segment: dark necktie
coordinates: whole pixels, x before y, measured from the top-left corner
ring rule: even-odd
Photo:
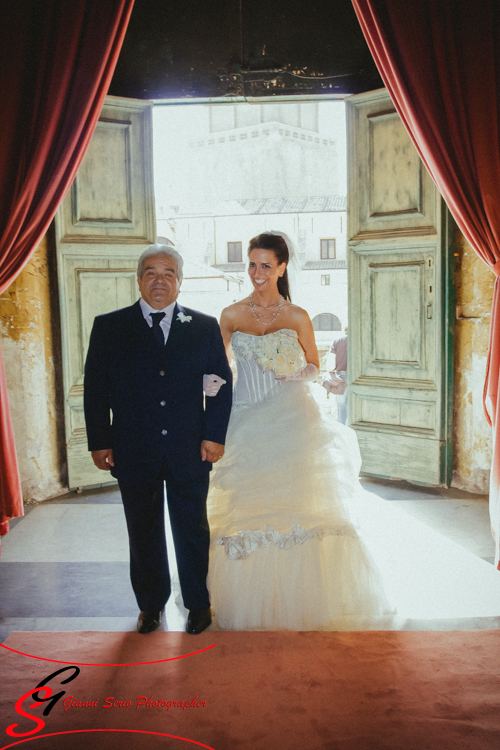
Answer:
[[[157,312],[155,313],[150,313],[150,316],[153,322],[153,334],[158,343],[163,347],[165,343],[165,338],[164,333],[160,325],[161,320],[165,317],[165,312]]]

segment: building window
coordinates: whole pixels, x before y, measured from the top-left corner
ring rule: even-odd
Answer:
[[[332,314],[328,313],[323,313],[314,317],[312,321],[313,329],[316,331],[341,331],[342,329],[341,323],[338,317]]]
[[[327,259],[335,259],[336,255],[335,243],[335,239],[320,239],[320,256],[322,260]]]
[[[330,276],[329,274],[327,275],[321,275],[321,285],[330,285]]]
[[[228,252],[228,262],[242,262],[242,242],[227,242]]]

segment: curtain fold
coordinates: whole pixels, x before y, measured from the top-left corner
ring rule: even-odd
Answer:
[[[133,6],[133,0],[19,0],[3,7],[0,28],[0,101],[2,105],[0,124],[0,294],[8,287],[26,264],[47,230],[62,199],[72,183],[94,130],[114,71]],[[8,519],[22,515],[22,500],[4,370],[0,356],[0,534],[8,533]]]
[[[493,456],[490,487],[490,512],[493,534],[496,541],[496,565],[499,570],[500,532],[500,437],[499,414],[500,338],[500,137],[499,129],[500,85],[500,5],[497,0],[435,0],[351,0],[379,71],[397,110],[419,154],[446,202],[460,229],[476,252],[495,274],[487,371],[484,392],[485,413],[493,431]]]

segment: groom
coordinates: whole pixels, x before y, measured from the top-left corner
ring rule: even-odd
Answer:
[[[181,306],[176,302],[182,281],[182,258],[171,246],[151,245],[144,250],[138,262],[138,282],[141,299],[132,306],[96,317],[91,335],[85,369],[84,404],[89,449],[96,466],[117,478],[121,492],[129,536],[131,582],[141,611],[137,625],[139,633],[148,633],[160,627],[162,613],[171,591],[164,525],[164,482],[167,490],[167,499],[183,601],[189,612],[186,631],[192,634],[200,633],[212,623],[207,585],[209,534],[206,505],[210,468],[222,455],[231,406],[231,373],[216,319]],[[205,373],[216,373],[226,381],[216,396],[204,400],[203,391]]]

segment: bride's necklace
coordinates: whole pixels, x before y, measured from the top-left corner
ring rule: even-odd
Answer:
[[[254,303],[252,296],[250,293],[249,300],[251,309],[254,316],[259,323],[265,326],[268,326],[272,324],[280,314],[284,301],[284,297],[280,295],[278,302],[268,308],[261,308]],[[257,311],[257,306],[261,309],[266,310],[278,306],[277,311],[269,321],[264,321],[262,317]]]

